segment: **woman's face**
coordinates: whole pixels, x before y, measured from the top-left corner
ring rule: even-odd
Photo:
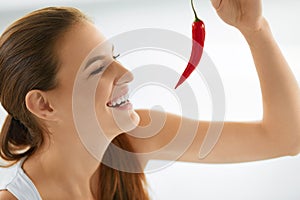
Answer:
[[[63,36],[58,42],[56,49],[59,57],[60,64],[59,71],[57,75],[58,81],[58,87],[51,91],[51,98],[61,125],[70,128],[75,128],[82,131],[87,132],[99,130],[111,139],[120,133],[128,131],[134,128],[139,123],[139,118],[137,114],[133,109],[131,103],[127,100],[128,96],[128,83],[132,81],[133,75],[114,59],[113,47],[95,27],[91,22],[82,22],[75,25],[67,32]]]

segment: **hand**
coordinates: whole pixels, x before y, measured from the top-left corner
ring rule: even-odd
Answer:
[[[219,16],[224,22],[237,28],[241,31],[255,31],[259,30],[262,26],[264,19],[262,15],[262,4],[261,0],[211,0],[212,5],[213,5],[217,12]]]

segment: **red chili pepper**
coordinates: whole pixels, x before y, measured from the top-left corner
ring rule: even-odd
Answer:
[[[187,66],[185,70],[182,74],[176,86],[175,85],[175,89],[180,85],[187,79],[197,66],[199,63],[202,56],[205,38],[205,26],[203,21],[198,18],[194,8],[193,1],[194,0],[191,0],[191,3],[192,7],[195,17],[195,19],[192,25],[192,37],[193,41],[192,46],[192,50],[190,58]]]

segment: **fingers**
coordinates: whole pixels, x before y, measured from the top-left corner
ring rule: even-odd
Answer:
[[[219,8],[221,4],[222,0],[211,0],[211,2],[213,6],[216,10],[219,9]]]

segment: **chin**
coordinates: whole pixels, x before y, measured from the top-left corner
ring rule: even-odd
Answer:
[[[133,110],[129,110],[127,111],[118,112],[118,111],[113,112],[113,115],[114,121],[119,130],[123,133],[124,132],[128,132],[134,129],[139,125],[140,119],[139,115]]]

